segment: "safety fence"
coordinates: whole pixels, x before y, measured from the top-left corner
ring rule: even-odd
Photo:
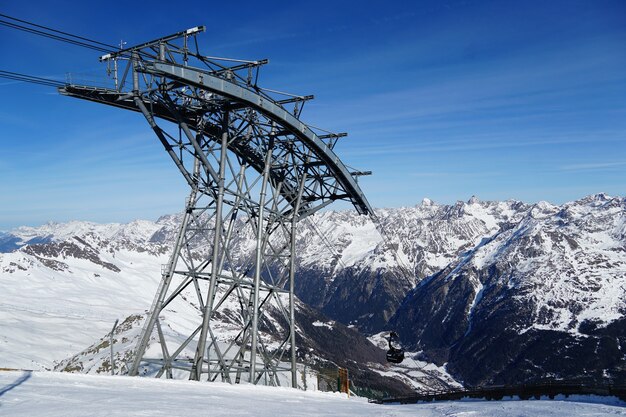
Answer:
[[[370,400],[372,402],[381,404],[390,403],[410,404],[422,402],[458,400],[469,398],[489,400],[500,400],[506,397],[518,398],[524,400],[546,398],[553,399],[558,396],[583,395],[612,396],[626,402],[626,385],[593,385],[555,381],[513,386],[496,386],[478,387],[463,389],[423,391],[412,395],[397,397],[387,397]]]

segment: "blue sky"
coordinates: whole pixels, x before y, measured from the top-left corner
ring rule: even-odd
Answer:
[[[302,119],[309,124],[349,134],[336,149],[348,165],[375,173],[359,182],[374,207],[394,207],[418,204],[424,196],[446,204],[475,195],[482,199],[510,199],[561,203],[599,192],[624,196],[626,177],[626,1],[593,1],[407,1],[225,2],[187,1],[180,8],[158,0],[149,7],[131,2],[4,2],[1,13],[112,44],[123,40],[132,45],[203,23],[208,30],[198,38],[204,54],[248,59],[269,58],[271,62],[261,71],[261,86],[301,94],[314,94],[317,98],[306,106]],[[60,96],[51,88],[0,80],[0,229],[75,219],[103,222],[122,222],[180,211],[187,191],[185,183],[140,115]],[[98,53],[0,26],[1,69],[61,79],[69,72],[76,80],[104,78],[105,68],[98,63]]]

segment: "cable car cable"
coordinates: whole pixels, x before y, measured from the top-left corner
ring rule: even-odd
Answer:
[[[97,46],[84,42],[66,37],[45,32],[37,29],[31,28],[21,25],[3,20],[0,20],[0,25],[37,35],[51,39],[56,40],[70,44],[94,50],[101,52],[112,52],[112,50]]]
[[[63,82],[51,79],[40,77],[19,73],[1,70],[0,71],[0,78],[3,78],[16,81],[25,82],[36,84],[44,85],[54,87],[60,87],[66,84]]]
[[[115,46],[104,43],[87,38],[51,28],[49,27],[37,24],[0,13],[0,17],[2,17],[32,26],[47,30],[53,32],[72,37],[86,41],[91,43],[100,45],[104,47],[109,48],[112,50],[116,50],[119,49]]]

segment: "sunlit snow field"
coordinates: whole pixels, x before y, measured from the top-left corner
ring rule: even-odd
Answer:
[[[348,398],[343,394],[308,392],[288,388],[165,380],[141,378],[101,376],[48,372],[34,372],[0,371],[0,416],[7,416],[76,417],[91,416],[241,416],[274,417],[279,415],[290,416],[395,416],[457,417],[464,416],[498,417],[533,416],[564,417],[581,416],[626,416],[626,408],[615,405],[562,401],[475,401],[409,405],[384,405],[370,404],[362,398]]]

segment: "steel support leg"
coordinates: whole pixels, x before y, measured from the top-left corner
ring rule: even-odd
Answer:
[[[258,340],[259,299],[260,283],[260,279],[263,261],[262,263],[265,236],[264,235],[264,220],[263,222],[267,186],[272,162],[272,158],[273,138],[271,138],[269,146],[270,148],[266,155],[264,170],[259,202],[259,208],[257,222],[257,232],[256,253],[254,282],[250,301],[253,309],[251,321],[251,336],[250,369],[249,382],[256,383],[256,360]]]
[[[295,273],[296,265],[295,261],[296,255],[296,241],[297,223],[299,219],[299,209],[302,195],[307,176],[305,171],[300,181],[296,203],[294,207],[291,223],[290,237],[289,282],[289,327],[291,373],[291,383],[293,388],[297,388],[296,348],[295,303]]]
[[[228,143],[228,111],[224,115],[221,143],[219,172],[218,177],[218,190],[214,228],[213,248],[211,262],[211,277],[207,296],[204,307],[202,329],[198,343],[195,357],[190,379],[200,380],[202,372],[206,346],[206,342],[213,306],[216,290],[218,269],[221,263],[218,260],[221,247],[220,243],[222,238],[222,219],[225,179],[225,174]],[[223,375],[227,380],[229,379],[229,375]]]

